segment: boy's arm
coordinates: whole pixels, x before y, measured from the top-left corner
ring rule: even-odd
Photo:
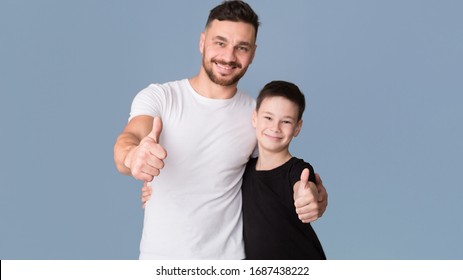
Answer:
[[[142,208],[145,208],[146,206],[147,201],[150,200],[152,192],[152,187],[147,184],[149,183],[145,182],[141,190],[142,194],[141,196]]]
[[[302,172],[299,181],[295,183],[293,188],[296,211],[300,220],[304,223],[309,223],[314,221],[318,219],[323,213],[326,207],[321,212],[321,203],[319,203],[319,192],[315,183],[309,181],[309,176],[310,172],[308,168],[305,168]],[[324,189],[323,185],[320,184],[321,188]],[[326,195],[324,200],[326,203]]]
[[[294,197],[297,214],[301,213],[300,218],[304,218],[308,222],[314,221],[322,216],[326,209],[327,205],[328,195],[320,177],[318,173],[315,173],[316,181],[316,188],[315,190],[309,186],[310,192],[304,189],[299,190],[304,183],[300,181],[296,182],[294,186]],[[142,208],[145,208],[147,202],[151,197],[152,192],[152,188],[145,181],[145,183],[141,190],[141,196]],[[315,203],[310,197],[316,197],[318,192],[318,203]],[[305,206],[310,203],[313,202],[311,206],[304,209],[304,205]],[[307,178],[308,184],[314,184],[308,180],[308,173]],[[299,203],[301,207],[298,207]],[[297,193],[297,199],[296,196],[296,191]],[[317,210],[317,206],[318,208],[318,213]]]

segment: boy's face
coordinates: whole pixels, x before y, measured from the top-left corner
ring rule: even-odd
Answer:
[[[294,103],[283,97],[270,97],[263,100],[258,111],[254,111],[253,116],[253,125],[256,129],[256,135],[259,146],[259,150],[264,149],[271,152],[278,152],[287,150],[292,138],[298,135],[302,125],[302,120],[298,121],[298,106]]]

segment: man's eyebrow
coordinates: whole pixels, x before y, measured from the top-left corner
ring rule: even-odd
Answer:
[[[249,42],[245,41],[241,41],[237,44],[240,46],[249,46],[250,47],[254,45]]]
[[[217,40],[228,42],[228,40],[226,38],[219,35],[216,36],[212,39]]]
[[[249,42],[245,41],[239,41],[237,45],[240,46],[251,46],[249,47],[253,46],[253,44]],[[228,42],[228,39],[222,36],[218,35],[212,38],[215,40],[220,40],[218,41]]]

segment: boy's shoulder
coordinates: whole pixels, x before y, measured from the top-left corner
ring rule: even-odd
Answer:
[[[302,172],[305,168],[308,168],[310,172],[309,179],[309,181],[315,182],[315,172],[313,166],[309,163],[305,161],[302,159],[296,157],[292,157],[288,163],[290,164],[289,170],[291,179],[292,178],[300,178],[300,176]]]

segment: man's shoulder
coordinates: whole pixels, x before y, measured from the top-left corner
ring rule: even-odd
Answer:
[[[161,83],[152,83],[147,86],[139,92],[139,95],[146,96],[169,96],[176,93],[181,92],[182,92],[189,89],[188,88],[187,79],[184,79],[180,80],[172,81]]]
[[[238,90],[236,94],[241,103],[246,104],[252,106],[252,108],[254,108],[256,103],[255,99],[253,97],[242,91]]]
[[[186,87],[187,85],[187,79],[180,79],[182,80],[177,80],[160,83],[152,83],[147,86],[147,89],[174,89],[180,87]]]

